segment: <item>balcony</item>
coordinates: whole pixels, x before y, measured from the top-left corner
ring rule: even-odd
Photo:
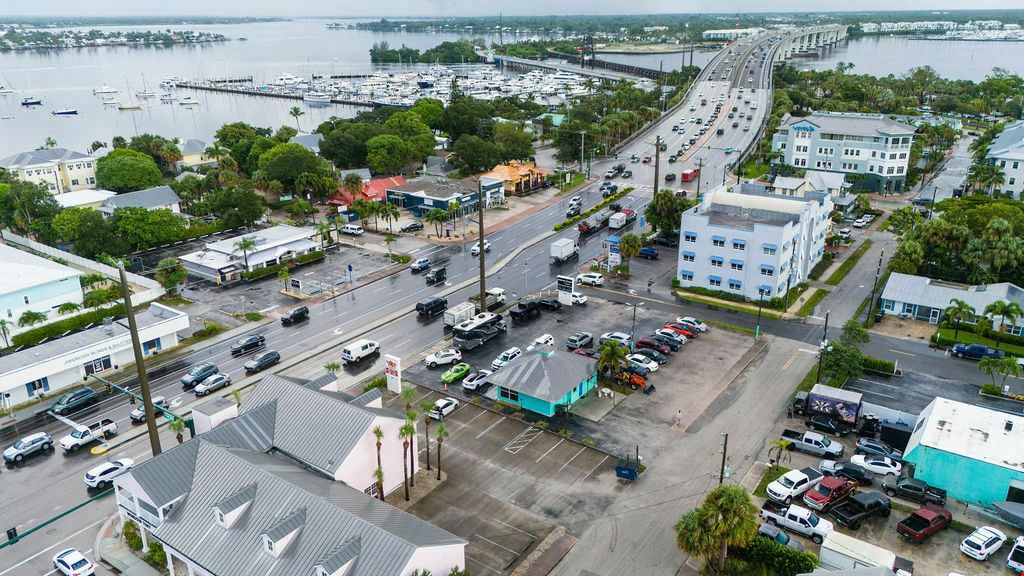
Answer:
[[[151,513],[136,504],[131,498],[124,496],[118,491],[117,498],[117,504],[122,509],[132,518],[140,521],[150,529],[155,529],[160,526],[162,522],[158,516]]]

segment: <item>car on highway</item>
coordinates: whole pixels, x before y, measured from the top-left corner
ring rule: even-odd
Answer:
[[[480,253],[480,241],[474,243],[470,251],[472,256],[478,256]],[[487,239],[483,239],[483,248],[484,252],[489,252],[491,249],[491,244]]]
[[[570,218],[581,215],[582,211],[581,206],[577,205],[571,205],[566,212],[565,215],[566,218]]]
[[[436,400],[433,408],[429,413],[430,418],[437,420],[442,420],[447,416],[455,411],[459,407],[460,403],[457,399],[449,397]]]
[[[232,356],[238,356],[261,348],[266,345],[265,337],[261,334],[252,334],[238,339],[231,347],[230,351]]]
[[[496,358],[492,361],[491,368],[492,370],[496,371],[503,367],[516,358],[522,355],[522,350],[517,347],[511,347],[503,352]]]
[[[570,350],[575,350],[579,348],[585,348],[591,346],[593,342],[593,335],[587,332],[577,332],[566,339],[566,347]]]
[[[429,355],[425,358],[425,362],[428,367],[432,369],[440,365],[447,365],[459,362],[462,358],[462,353],[458,349],[448,348],[436,352]]]
[[[196,385],[214,374],[219,373],[219,368],[214,363],[202,363],[191,368],[186,374],[181,377],[180,381],[185,390],[193,389]]]
[[[668,157],[668,163],[674,163],[677,161],[677,157],[674,155],[672,155]]]
[[[309,309],[305,306],[300,306],[285,313],[281,318],[282,325],[292,325],[309,319]]]
[[[95,404],[99,402],[99,398],[95,391],[87,387],[83,387],[67,393],[61,396],[49,409],[51,413],[59,415],[65,415]]]
[[[429,269],[431,266],[431,258],[419,258],[410,265],[410,269],[412,273],[417,273]]]
[[[618,176],[618,171],[616,170],[609,170],[604,173],[604,178],[607,180],[613,179]]]
[[[731,124],[732,128],[737,128],[739,127],[739,123],[735,121]]]
[[[676,174],[672,173],[667,173],[665,176],[664,181],[667,182],[674,182],[676,179]]]
[[[652,161],[652,157],[650,156],[644,156],[643,159],[642,163],[645,164],[650,164]]]
[[[644,355],[635,353],[627,356],[627,360],[634,366],[643,368],[649,372],[653,372],[657,371],[659,366],[657,362]]]
[[[400,232],[405,232],[405,233],[424,230],[424,226],[422,222],[418,221],[414,221],[404,225],[400,228]]]
[[[475,391],[486,385],[486,380],[493,372],[490,370],[479,370],[469,373],[462,381],[462,389],[469,391]]]
[[[995,528],[987,526],[983,526],[976,529],[961,542],[960,549],[964,554],[976,560],[982,561],[986,560],[994,554],[1006,542],[1007,538],[1003,532]]]
[[[130,458],[123,458],[99,464],[87,471],[84,476],[84,483],[90,488],[104,489],[109,486],[113,479],[131,470],[135,466],[135,461]]]
[[[144,423],[146,420],[146,414],[144,406],[139,406],[132,410],[129,416],[130,421],[134,424]],[[162,413],[155,408],[169,409],[169,404],[165,396],[153,396],[151,400],[155,410],[155,414],[158,418]]]
[[[749,131],[751,127],[749,126],[751,125],[744,125],[743,130],[745,132]]]
[[[443,267],[430,269],[424,277],[426,284],[431,285],[441,283],[446,281],[446,268]]]
[[[850,462],[881,476],[890,475],[899,476],[902,469],[902,464],[890,458],[882,456],[854,455],[850,460]]]
[[[360,236],[364,234],[364,230],[362,226],[358,225],[351,224],[347,224],[340,228],[340,231],[342,234],[356,236]]]
[[[460,362],[452,366],[441,375],[441,382],[446,385],[454,383],[467,375],[472,370],[472,366],[468,363],[464,362]]]
[[[251,374],[259,372],[276,364],[280,361],[281,357],[278,351],[270,350],[258,354],[243,365],[246,374]]]
[[[627,179],[631,178],[633,174],[631,170],[625,170],[621,175],[622,179]]]
[[[229,375],[225,373],[217,373],[205,379],[195,387],[193,391],[197,397],[207,395],[219,389],[227,386],[231,384],[231,379]]]
[[[604,278],[602,274],[594,272],[587,272],[589,273],[584,273],[577,276],[577,282],[582,285],[601,286],[604,284]]]
[[[657,249],[651,246],[643,246],[637,254],[638,257],[647,259],[652,260],[657,259],[659,256]]]
[[[54,556],[52,560],[56,570],[65,576],[93,576],[95,573],[95,567],[77,548],[68,548],[61,551]]]
[[[38,432],[27,436],[17,441],[9,447],[3,451],[3,458],[6,463],[20,463],[26,458],[33,455],[46,453],[52,450],[53,446],[53,441],[49,434],[42,432]]]

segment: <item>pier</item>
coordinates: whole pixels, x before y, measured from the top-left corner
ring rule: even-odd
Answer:
[[[195,90],[252,96],[258,96],[303,101],[303,94],[279,92],[263,90],[251,87],[251,77],[248,86],[240,86],[244,82],[239,79],[224,81],[193,81],[177,82],[176,87]],[[331,98],[330,103],[350,106],[373,107],[373,102],[335,98]],[[215,85],[210,82],[222,82],[224,83]],[[311,102],[311,104],[325,104],[327,103]]]

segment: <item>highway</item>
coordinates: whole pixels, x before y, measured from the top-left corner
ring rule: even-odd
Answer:
[[[733,44],[734,54],[722,53],[714,58],[675,115],[663,119],[619,154],[620,160],[611,159],[595,164],[598,173],[632,155],[653,157],[655,136],[662,136],[669,150],[661,155],[660,179],[670,170],[677,174],[687,168],[702,166],[702,185],[715,186],[736,154],[724,151],[728,148],[742,149],[753,138],[768,109],[767,81],[771,59],[753,58],[756,42]],[[440,316],[423,323],[413,312],[415,303],[478,275],[478,262],[469,253],[469,246],[425,246],[413,251],[413,257],[447,258],[448,284],[444,287],[428,287],[421,276],[404,271],[363,286],[337,298],[311,305],[310,321],[289,328],[274,323],[253,331],[266,335],[268,349],[278,350],[285,359],[330,342],[340,343],[385,316],[405,309],[409,313],[370,331],[367,337],[380,341],[384,352],[408,358],[438,340],[443,334]],[[0,493],[6,494],[1,529],[17,526],[20,532],[90,497],[81,479],[83,472],[108,457],[147,458],[148,444],[134,441],[130,448],[105,456],[90,456],[87,451],[65,456],[59,452],[31,459],[19,467],[5,467],[0,474]],[[96,531],[87,529],[115,511],[113,500],[109,497],[51,525],[46,530],[0,552],[0,574],[49,574],[49,555],[39,552],[58,541],[89,550]],[[570,227],[527,248],[488,278],[488,287],[498,286],[519,294],[551,288],[558,274],[575,274],[575,262],[557,266],[549,264],[548,243],[558,238],[578,236],[574,227]],[[245,377],[242,365],[249,357],[232,358],[229,351],[231,342],[223,342],[190,354],[152,379],[153,394],[190,401],[193,394],[183,392],[178,378],[192,365],[212,361],[237,382]],[[493,249],[484,256],[489,266],[552,230],[553,225],[563,220],[569,196],[509,228],[487,235]],[[681,134],[671,131],[680,118],[701,115],[707,119],[719,95],[724,95],[723,112],[702,138],[674,164],[666,156],[679,148],[697,128],[691,122]],[[620,186],[632,183],[638,188],[619,202],[624,206],[642,213],[655,187],[653,164],[632,164],[633,182],[616,180]],[[132,407],[123,398],[114,397],[71,417],[80,423],[104,417],[113,418],[122,430],[133,427],[127,417]],[[71,430],[65,425],[46,416],[22,424],[16,432],[9,429],[0,433],[4,447],[18,436],[43,429],[57,439]],[[580,264],[602,253],[602,240],[610,233],[607,229],[581,242]],[[596,182],[579,191],[585,209],[602,200]],[[461,302],[479,291],[476,282],[447,296],[450,305]],[[738,129],[726,115],[732,106],[753,114],[753,121],[743,118]],[[746,98],[756,86],[756,111],[743,103],[739,91],[742,86]],[[379,372],[379,364],[365,364],[354,377]],[[674,253],[668,252],[661,261],[674,268]],[[726,72],[725,59],[731,60],[732,72]],[[174,442],[163,432],[165,447]],[[726,132],[720,137],[714,133],[720,126]],[[741,130],[745,122],[751,125],[750,131]],[[702,98],[708,98],[707,106],[699,105]],[[710,78],[713,70],[719,79]]]

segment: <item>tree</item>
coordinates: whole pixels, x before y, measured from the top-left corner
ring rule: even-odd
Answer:
[[[367,154],[366,143],[374,137],[388,133],[388,129],[381,124],[346,120],[339,123],[338,127],[326,135],[319,147],[321,156],[333,162],[336,167],[344,169],[365,167]]]
[[[442,116],[440,127],[453,141],[457,141],[464,133],[488,139],[491,133],[492,123],[492,107],[486,102],[465,96],[457,95],[453,92],[451,99]]]
[[[684,553],[705,558],[713,573],[722,575],[730,546],[744,547],[757,537],[758,524],[758,508],[752,503],[749,495],[744,488],[735,485],[723,484],[710,491],[700,506],[683,514],[675,526],[677,547]]]
[[[996,317],[1001,318],[996,333],[1003,332],[1004,325],[1007,324],[1013,325],[1024,313],[1020,305],[1014,301],[995,301],[988,305],[984,310],[984,314],[989,315],[994,323]],[[996,349],[1000,344],[1000,339],[996,338]]]
[[[430,453],[429,429],[432,419],[429,413],[434,407],[433,403],[428,400],[425,400],[420,402],[420,409],[423,415],[425,441],[426,465],[427,471],[432,470],[431,466]]]
[[[293,200],[287,205],[286,210],[293,218],[300,220],[305,221],[306,217],[317,212],[317,210],[306,200],[300,198]]]
[[[289,282],[291,275],[287,267],[283,267],[278,271],[277,276],[282,285],[282,290],[288,290],[289,286]]]
[[[157,265],[156,276],[156,280],[169,292],[173,294],[177,292],[179,286],[186,280],[188,275],[187,271],[179,259],[172,257],[167,257],[159,261]]]
[[[143,153],[125,148],[113,151],[96,161],[96,183],[97,187],[114,191],[120,193],[130,192],[154,187],[160,183],[162,176],[160,169],[151,157]]]
[[[407,421],[399,428],[398,437],[402,442],[403,446],[403,478],[405,493],[405,500],[410,501],[409,490],[409,474],[408,461],[407,457],[410,449],[410,439],[415,433],[414,427]]]
[[[47,243],[52,242],[56,236],[51,223],[60,210],[60,206],[44,185],[22,181],[10,174],[0,171],[0,223],[13,231]]]
[[[660,236],[671,236],[679,226],[681,214],[693,205],[687,199],[675,196],[674,192],[667,190],[659,190],[654,195],[652,200],[645,209],[644,214],[647,220],[657,231]]]
[[[184,439],[184,432],[186,428],[185,422],[180,418],[173,418],[168,424],[168,429],[174,433],[179,445],[183,443]]]
[[[435,225],[436,236],[441,237],[441,225],[447,222],[448,218],[444,210],[437,208],[433,208],[424,216],[424,220]]]
[[[621,257],[625,264],[627,277],[629,272],[629,263],[630,259],[638,255],[643,245],[642,240],[638,234],[631,232],[621,235],[619,248]]]
[[[299,133],[296,129],[289,126],[282,125],[273,133],[272,139],[277,143],[287,143]]]
[[[325,222],[321,222],[316,225],[316,231],[320,238],[321,242],[321,251],[325,250],[325,241],[330,244],[332,241],[331,233],[333,229],[331,225]]]
[[[19,317],[18,322],[18,327],[30,327],[45,322],[47,319],[46,313],[28,310]]]
[[[3,340],[5,349],[10,346],[9,338],[10,336],[10,323],[5,319],[0,319],[0,336]]]
[[[393,259],[392,249],[392,245],[393,245],[396,239],[392,234],[389,233],[385,235],[384,241],[388,250],[389,259]]]
[[[163,174],[171,174],[175,173],[176,164],[182,157],[180,150],[175,142],[161,136],[145,133],[132,138],[128,144],[128,148],[144,154],[153,159]]]
[[[607,340],[597,348],[598,368],[601,373],[609,372],[609,375],[614,379],[618,373],[618,369],[625,364],[628,353],[628,348],[618,341],[612,340]]]
[[[79,206],[75,206],[62,209],[54,216],[51,222],[51,226],[59,238],[65,242],[73,242],[78,238],[81,228],[81,221],[84,214],[95,211],[91,208]]]
[[[502,122],[496,124],[493,129],[493,136],[492,141],[497,145],[502,163],[511,160],[527,160],[533,156],[534,150],[532,142],[533,138],[531,134],[526,132],[511,122]]]
[[[78,235],[74,243],[74,252],[81,256],[92,259],[101,254],[108,253],[120,254],[124,252],[123,248],[124,242],[114,233],[111,220],[103,217],[98,211],[91,210],[86,213],[82,214],[79,221]]]
[[[384,501],[383,476],[383,471],[381,453],[382,441],[384,434],[380,426],[376,426],[372,431],[375,437],[375,442],[377,462],[377,469],[381,471],[381,473],[377,478],[377,489],[379,500]]]
[[[254,237],[248,236],[244,236],[234,243],[235,252],[239,251],[243,253],[244,263],[245,268],[248,269],[248,253],[256,248],[258,245]]]
[[[856,347],[861,344],[864,344],[870,341],[870,335],[857,320],[856,318],[851,318],[843,325],[840,339],[840,343],[845,346]]]
[[[862,355],[855,347],[842,344],[837,342],[829,345],[826,349],[822,351],[820,380],[828,379],[836,385],[841,385],[845,382],[859,378],[863,373],[863,366]]]
[[[496,144],[485,140],[477,136],[468,134],[460,137],[453,145],[454,160],[457,165],[464,170],[471,173],[477,173],[492,169],[501,162],[501,151]]]
[[[437,480],[440,481],[442,472],[441,457],[442,447],[444,440],[448,438],[450,434],[447,428],[443,422],[440,422],[435,433],[437,449]]]
[[[774,465],[781,465],[783,462],[791,460],[791,451],[792,441],[781,439],[774,439],[768,453],[769,461]],[[772,457],[774,453],[774,458]]]
[[[439,128],[444,112],[444,104],[439,100],[431,98],[420,98],[415,101],[409,111],[417,114],[424,123],[429,127],[433,129]]]
[[[308,172],[317,172],[318,168],[317,158],[313,152],[298,143],[282,143],[276,145],[259,157],[258,168],[264,171],[268,179],[280,181],[287,188],[292,188],[297,177],[301,174]]]
[[[961,322],[973,319],[976,315],[976,310],[968,303],[961,299],[954,298],[950,300],[949,305],[945,310],[946,318],[950,321],[954,322],[954,339],[956,339]]]
[[[73,302],[66,302],[61,304],[58,308],[58,314],[63,315],[71,314],[77,312],[81,309],[81,305]]]
[[[354,201],[359,199],[360,194],[364,191],[365,184],[361,176],[356,173],[348,173],[343,178],[341,182],[341,187],[352,197]]]
[[[889,220],[889,231],[898,237],[902,237],[920,225],[923,219],[913,206],[906,206],[892,211]]]
[[[918,267],[924,262],[924,250],[923,246],[919,241],[909,238],[902,241],[896,250],[889,265],[891,271],[913,275],[917,273]]]
[[[378,212],[379,216],[387,222],[389,232],[393,232],[392,223],[400,217],[400,210],[394,205],[386,201],[380,203]]]
[[[220,190],[210,198],[210,206],[212,211],[218,215],[223,225],[227,228],[249,227],[262,218],[266,210],[266,200],[249,188],[241,185]]]
[[[185,220],[168,209],[147,210],[141,207],[126,207],[115,210],[110,222],[113,231],[122,241],[135,250],[141,250],[154,246],[168,243],[179,240],[186,234]]]
[[[296,106],[289,109],[289,115],[295,119],[296,123],[296,129],[301,132],[301,128],[299,124],[299,118],[306,113],[298,107]]]
[[[230,150],[222,146],[220,142],[215,141],[214,143],[206,148],[204,152],[206,156],[218,162],[219,163],[229,156]]]
[[[366,161],[370,169],[379,174],[396,174],[412,160],[412,151],[403,139],[396,135],[386,134],[371,138],[366,144]]]

